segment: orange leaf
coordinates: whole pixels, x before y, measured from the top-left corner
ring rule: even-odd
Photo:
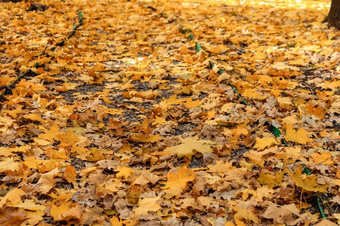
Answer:
[[[77,173],[76,174],[76,169],[72,166],[68,166],[70,165],[66,166],[65,173],[64,171],[63,177],[67,182],[72,183],[76,181]]]
[[[188,169],[184,166],[177,170],[177,173],[173,173],[169,171],[167,177],[168,180],[166,186],[163,188],[167,188],[178,187],[184,188],[186,187],[188,182],[193,181],[195,178],[194,172],[192,170]]]
[[[50,215],[54,218],[55,221],[67,220],[76,219],[80,219],[81,215],[81,211],[80,206],[71,202],[64,202],[59,206],[53,204],[50,211]]]
[[[149,142],[153,143],[159,141],[160,137],[160,136],[161,135],[157,134],[147,137],[143,134],[142,133],[138,134],[132,137],[133,142],[134,141],[141,142]]]

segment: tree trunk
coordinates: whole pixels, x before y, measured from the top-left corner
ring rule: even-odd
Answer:
[[[340,0],[332,0],[331,7],[328,16],[325,18],[325,22],[328,22],[329,26],[335,27],[340,30]]]

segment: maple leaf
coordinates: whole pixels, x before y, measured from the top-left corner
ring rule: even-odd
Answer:
[[[169,147],[164,150],[164,151],[168,151],[173,154],[177,154],[178,157],[187,157],[191,159],[191,156],[194,155],[194,150],[203,154],[211,153],[213,150],[210,146],[216,143],[215,142],[207,140],[200,140],[196,137],[189,137],[184,139],[180,138],[182,144],[173,147]]]
[[[0,224],[3,225],[8,226],[12,225],[14,226],[21,225],[26,219],[27,221],[27,213],[25,210],[11,207],[5,207],[0,209]]]
[[[336,226],[340,224],[336,224],[329,220],[325,219],[322,220],[318,223],[314,225],[317,226]],[[339,223],[339,214],[333,214],[338,220]]]
[[[255,148],[259,150],[261,150],[271,146],[273,144],[278,144],[278,141],[274,138],[269,137],[267,138],[262,138],[256,137],[256,143],[254,147]]]
[[[59,133],[60,128],[57,124],[53,124],[50,129],[51,130],[46,131],[46,132],[39,135],[38,138],[43,140],[52,141],[54,140],[52,139],[56,139],[56,138]]]
[[[260,219],[250,210],[248,210],[238,206],[236,206],[232,209],[237,213],[234,215],[234,219],[237,220],[242,220],[253,221],[255,223],[259,223],[260,221]]]
[[[287,124],[286,127],[286,135],[284,136],[287,141],[290,141],[302,144],[306,144],[312,141],[312,139],[308,137],[308,134],[304,128],[301,128],[297,131],[293,129],[293,125],[289,124]]]
[[[328,165],[332,166],[334,163],[335,162],[331,160],[332,158],[332,156],[331,152],[325,151],[323,151],[319,153],[315,153],[311,154],[311,156],[314,160],[315,163],[318,164],[322,163],[324,165]]]
[[[108,180],[110,181],[106,181],[106,184],[105,182],[104,186],[108,191],[115,193],[118,192],[121,187],[123,186],[122,182],[121,182],[117,180]]]
[[[39,191],[44,194],[48,193],[54,186],[55,185],[55,181],[54,179],[57,174],[58,174],[59,170],[56,168],[50,172],[43,174],[39,180],[37,184],[38,188],[38,192]]]
[[[21,163],[14,160],[15,159],[9,158],[8,159],[2,160],[0,163],[0,172],[12,171],[14,172],[19,170],[21,165]]]
[[[76,136],[72,130],[68,130],[68,133],[64,133],[64,132],[58,134],[56,138],[55,139],[61,142],[61,146],[66,147],[68,147],[76,144],[79,140],[77,136]]]
[[[129,167],[122,166],[118,166],[117,169],[120,172],[116,174],[117,178],[123,178],[127,179],[128,178],[133,174],[135,173],[135,171]]]
[[[284,148],[282,153],[279,153],[277,157],[280,159],[284,159],[286,163],[287,161],[291,162],[294,162],[301,157],[301,147],[299,146],[295,146],[293,147],[286,147]]]
[[[188,182],[193,181],[195,177],[194,173],[192,170],[188,169],[184,166],[177,170],[177,173],[173,173],[169,171],[167,175],[167,179],[168,179],[166,186],[165,185],[164,189],[170,188],[177,187],[185,188],[186,187]]]
[[[288,171],[288,172],[292,178],[296,185],[302,188],[307,191],[317,192],[321,192],[322,193],[327,192],[329,185],[321,185],[317,183],[317,179],[319,179],[314,175],[307,175],[302,173],[303,169],[301,165],[296,171],[294,174],[292,172]]]
[[[112,225],[119,226],[123,226],[122,222],[120,221],[118,217],[114,216],[110,219],[111,226]]]
[[[283,176],[285,172],[283,171],[281,172],[277,172],[275,176],[268,174],[261,173],[257,179],[259,183],[268,185],[269,188],[273,188],[275,186],[279,186],[282,182]]]
[[[39,211],[41,212],[45,211],[46,207],[42,205],[35,203],[35,201],[30,199],[27,199],[23,202],[21,202],[17,204],[8,204],[7,206],[15,207],[20,208],[21,208],[32,211]]]
[[[145,136],[143,133],[139,133],[141,134],[134,135],[132,138],[133,141],[142,142],[152,142],[152,143],[156,142],[160,139],[160,135],[158,134],[153,135],[149,136]]]
[[[134,210],[135,214],[138,215],[148,214],[149,210],[151,212],[155,212],[162,208],[161,207],[157,202],[160,200],[160,197],[156,197],[154,198],[144,198],[142,199],[140,198],[138,203],[139,207],[135,209]]]
[[[6,196],[1,199],[0,204],[0,208],[2,208],[6,203],[17,204],[22,202],[20,197],[26,193],[22,190],[18,188],[14,188],[6,194]]]
[[[295,205],[295,204],[286,205],[282,206],[278,206],[268,201],[265,202],[268,206],[263,216],[266,218],[270,219],[274,219],[274,222],[281,224],[296,225],[302,219],[295,219],[294,217],[299,215],[300,212]]]
[[[67,220],[76,219],[80,219],[81,217],[81,209],[79,205],[71,202],[63,202],[62,204],[58,206],[54,204],[52,206],[50,210],[50,213],[52,217],[53,217],[55,221]]]
[[[66,166],[65,170],[63,174],[63,179],[64,177],[66,181],[70,183],[72,183],[76,181],[77,173],[76,174],[76,169],[72,166],[68,166],[70,165]]]
[[[209,171],[210,172],[217,172],[218,174],[223,175],[229,171],[233,169],[235,169],[235,167],[231,164],[233,163],[228,162],[220,161],[222,160],[217,160],[215,165],[208,165]]]

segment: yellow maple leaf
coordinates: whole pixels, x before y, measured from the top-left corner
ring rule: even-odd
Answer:
[[[266,53],[262,52],[256,52],[254,55],[254,59],[257,60],[265,60],[266,58]]]
[[[279,97],[277,98],[280,108],[284,110],[290,110],[292,107],[292,102],[290,98],[288,97]]]
[[[170,151],[170,153],[175,154],[179,157],[189,157],[191,160],[191,156],[194,154],[194,150],[203,154],[210,153],[214,150],[210,146],[216,143],[215,142],[207,140],[200,140],[196,137],[189,137],[184,139],[180,138],[182,144],[173,147],[169,147],[164,150],[165,151]]]
[[[193,101],[191,98],[187,98],[189,99],[184,103],[184,106],[188,108],[192,108],[200,106],[201,102],[200,104],[200,100]]]
[[[301,147],[296,145],[293,147],[286,147],[282,150],[283,151],[276,156],[280,159],[284,159],[285,162],[296,162],[294,161],[301,157]]]
[[[127,179],[128,178],[133,174],[135,173],[135,171],[129,167],[122,166],[118,166],[117,169],[120,172],[116,174],[117,178],[123,178]]]
[[[260,174],[257,180],[260,184],[268,185],[268,188],[273,188],[275,186],[279,186],[282,182],[283,176],[285,172],[286,171],[281,171],[283,172],[277,172],[275,176],[273,175],[261,173]]]
[[[110,219],[110,221],[111,225],[122,226],[123,226],[122,222],[120,221],[118,217],[114,216]]]
[[[42,140],[53,141],[53,139],[55,139],[59,133],[59,131],[60,127],[56,124],[53,124],[50,129],[51,130],[44,132],[46,133],[39,134],[38,138]]]
[[[120,181],[112,179],[107,181],[106,181],[104,185],[105,189],[106,189],[110,192],[114,193],[118,192],[120,188],[121,188],[123,184]]]
[[[32,211],[43,211],[47,208],[45,206],[35,203],[35,201],[30,199],[26,199],[24,202],[20,202],[17,204],[9,204],[8,206],[14,207],[21,208]]]
[[[255,223],[259,223],[260,221],[260,219],[250,210],[248,210],[238,206],[236,206],[232,208],[236,213],[235,212],[234,219],[236,220],[240,220],[253,221]]]
[[[215,165],[208,165],[209,172],[216,172],[220,175],[223,175],[232,169],[236,169],[235,168],[232,164],[231,162],[225,162],[221,160],[217,160]]]
[[[285,139],[288,141],[290,141],[302,144],[307,144],[307,143],[312,141],[312,139],[308,137],[308,134],[306,130],[302,128],[300,128],[297,132],[293,127],[293,125],[289,124],[287,124],[286,127],[286,132]]]
[[[317,177],[314,175],[307,175],[302,173],[303,170],[302,166],[298,168],[294,174],[288,170],[287,172],[289,173],[296,185],[302,188],[307,191],[318,192],[322,192],[320,193],[326,192],[329,185],[325,184],[326,185],[321,185],[317,183]]]
[[[21,165],[21,163],[14,160],[15,159],[9,158],[8,159],[2,160],[0,163],[0,173],[10,171],[14,172],[19,170]]]
[[[162,208],[161,207],[158,203],[155,202],[159,201],[160,197],[157,197],[153,198],[147,198],[139,199],[139,203],[137,204],[140,206],[135,209],[134,210],[135,214],[138,215],[148,214],[149,210],[151,212],[155,212]]]
[[[67,147],[71,146],[75,144],[79,141],[78,137],[76,136],[72,130],[68,130],[68,132],[66,133],[63,132],[59,133],[55,139],[61,142],[60,146],[61,145],[63,147]]]
[[[14,189],[8,192],[5,197],[2,198],[0,202],[0,208],[4,207],[2,206],[4,205],[9,202],[9,203],[14,204],[18,204],[22,202],[20,197],[26,193],[22,190],[18,188],[14,188]]]
[[[246,88],[242,94],[243,97],[245,97],[258,100],[263,100],[267,98],[268,97],[267,95],[262,93],[255,89],[248,88],[247,90]]]
[[[290,60],[289,63],[290,65],[297,66],[306,66],[309,62],[307,60],[301,59],[297,59],[295,60]]]
[[[263,138],[256,137],[256,145],[255,143],[254,148],[259,149],[257,150],[261,150],[271,146],[273,144],[278,144],[278,142],[275,138],[271,137],[267,137]]]
[[[152,125],[163,124],[167,122],[165,119],[166,118],[156,116],[152,123]]]

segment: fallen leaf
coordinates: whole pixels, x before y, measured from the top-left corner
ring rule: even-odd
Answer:
[[[140,206],[135,209],[134,208],[134,212],[137,216],[139,215],[148,214],[148,212],[156,212],[161,209],[161,206],[157,203],[160,199],[160,197],[156,197],[154,198],[147,198],[139,199],[138,206]]]
[[[318,179],[316,175],[310,175],[302,174],[303,167],[299,167],[294,174],[292,172],[288,171],[288,172],[292,178],[296,185],[302,188],[307,191],[326,193],[329,186],[330,185],[324,184],[326,185],[321,185],[317,183],[317,179]]]
[[[164,189],[168,188],[179,187],[184,188],[186,187],[188,182],[193,181],[195,177],[194,173],[192,170],[188,169],[184,166],[180,168],[178,168],[176,173],[168,172],[167,177],[167,182],[165,187],[164,188]]]
[[[194,155],[194,150],[203,154],[211,153],[213,150],[210,145],[216,144],[212,141],[206,140],[199,140],[198,138],[194,137],[189,137],[184,139],[180,138],[182,144],[173,147],[169,147],[164,150],[164,151],[168,151],[173,154],[177,154],[178,157],[186,157],[191,158],[192,155]]]
[[[308,137],[309,133],[308,134],[304,128],[300,128],[297,132],[293,127],[293,125],[289,124],[287,124],[286,127],[286,132],[285,139],[288,141],[290,141],[302,144],[306,144],[314,140]]]

